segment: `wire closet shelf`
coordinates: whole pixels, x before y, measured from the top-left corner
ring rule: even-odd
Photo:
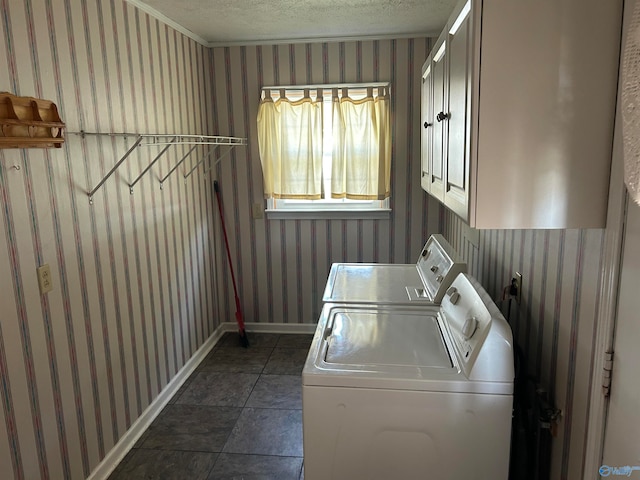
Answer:
[[[67,135],[78,135],[84,138],[88,136],[97,136],[135,138],[135,141],[97,185],[87,192],[90,204],[92,205],[94,195],[138,147],[149,147],[156,146],[163,147],[160,151],[143,170],[136,179],[129,184],[129,190],[132,195],[134,187],[166,153],[171,147],[179,145],[192,145],[188,151],[170,170],[159,182],[162,190],[164,182],[171,176],[195,150],[199,146],[210,146],[209,151],[183,176],[185,180],[206,160],[216,153],[221,146],[228,146],[228,150],[218,156],[204,173],[206,173],[224,158],[237,146],[247,146],[247,138],[220,136],[198,135],[164,134],[112,133],[81,132],[67,132]]]

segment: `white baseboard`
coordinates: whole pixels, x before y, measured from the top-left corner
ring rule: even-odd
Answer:
[[[187,362],[167,385],[158,396],[132,425],[89,476],[86,480],[106,480],[116,467],[122,460],[149,426],[215,345],[225,332],[237,331],[237,322],[223,322]],[[250,332],[271,333],[305,334],[315,332],[316,324],[310,324],[258,323],[248,322],[244,324],[250,340]]]
[[[213,333],[185,364],[141,415],[132,425],[89,476],[86,480],[106,480],[113,471],[135,444],[136,442],[193,372],[227,330],[220,325]]]
[[[303,324],[269,323],[245,322],[245,329],[248,334],[252,332],[263,333],[304,334],[313,334],[316,329],[316,324]],[[224,322],[219,326],[226,332],[237,331],[238,327],[236,322]]]

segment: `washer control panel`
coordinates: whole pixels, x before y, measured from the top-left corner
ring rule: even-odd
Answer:
[[[458,352],[462,363],[470,370],[491,326],[492,317],[479,294],[470,281],[465,275],[459,275],[447,290],[441,304],[444,317]]]

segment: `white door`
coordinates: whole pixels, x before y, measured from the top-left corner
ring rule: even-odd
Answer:
[[[626,222],[621,272],[618,310],[616,324],[611,392],[605,430],[603,465],[600,469],[601,478],[640,478],[640,378],[638,372],[640,365],[640,207],[629,200]]]

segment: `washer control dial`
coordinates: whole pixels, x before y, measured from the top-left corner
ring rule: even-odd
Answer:
[[[450,298],[450,302],[454,305],[457,303],[460,298],[460,295],[455,287],[452,286],[447,289],[446,293]]]
[[[462,333],[465,339],[470,339],[473,335],[477,329],[478,323],[477,319],[474,317],[470,317],[466,319],[464,324],[462,328]]]

